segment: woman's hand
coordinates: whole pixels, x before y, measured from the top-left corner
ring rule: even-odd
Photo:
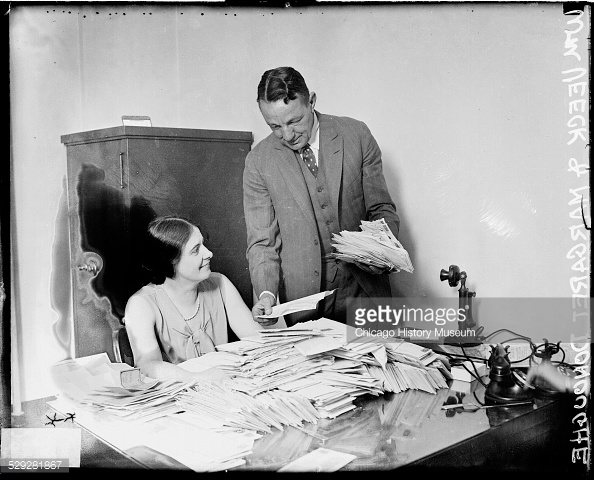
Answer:
[[[231,375],[224,371],[218,368],[214,367],[209,369],[202,372],[195,373],[196,380],[201,381],[223,381],[231,378]]]

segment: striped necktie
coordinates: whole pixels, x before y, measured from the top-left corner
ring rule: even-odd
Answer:
[[[316,164],[315,156],[309,144],[308,144],[302,149],[301,153],[303,160],[308,168],[315,177],[317,177],[318,167]]]

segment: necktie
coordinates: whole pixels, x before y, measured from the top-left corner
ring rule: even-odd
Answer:
[[[301,154],[304,161],[306,165],[313,175],[317,178],[318,166],[317,168],[315,157],[308,143],[302,150]]]

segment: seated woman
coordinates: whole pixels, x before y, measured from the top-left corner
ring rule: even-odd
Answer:
[[[153,280],[133,295],[127,302],[125,313],[125,323],[136,365],[141,372],[151,378],[167,378],[190,382],[197,380],[207,381],[224,379],[228,376],[220,369],[214,368],[198,373],[189,372],[176,365],[187,360],[215,350],[215,346],[228,342],[227,322],[239,339],[253,335],[261,328],[255,321],[236,288],[226,276],[210,270],[211,251],[204,245],[204,239],[199,228],[181,217],[168,216],[155,219],[148,225],[149,263],[147,267],[152,274]]]

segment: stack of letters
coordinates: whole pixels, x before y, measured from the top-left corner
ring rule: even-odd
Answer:
[[[278,390],[273,390],[262,393],[254,397],[228,387],[225,382],[215,384],[209,382],[194,386],[176,395],[176,401],[181,410],[191,413],[202,423],[214,427],[229,427],[257,432],[272,433],[271,426],[283,431],[284,426],[302,427],[304,421],[315,423],[319,417],[316,411],[308,401],[301,396]]]
[[[89,411],[102,411],[129,420],[147,421],[156,418],[169,415],[180,410],[174,400],[177,393],[188,387],[184,384],[173,380],[163,381],[153,380],[141,382],[140,372],[124,364],[112,363],[106,353],[81,358],[66,360],[53,366],[51,372],[54,382],[65,396],[74,401]],[[123,374],[136,373],[137,382],[123,382]],[[133,375],[127,375],[130,379]]]
[[[361,221],[361,232],[343,231],[338,234],[333,234],[333,245],[337,252],[330,255],[337,259],[352,263],[357,262],[381,268],[387,268],[391,271],[398,272],[402,270],[413,273],[413,266],[408,253],[393,234],[383,218],[375,221]]]
[[[258,335],[235,342],[218,346],[216,351],[179,365],[191,371],[198,371],[215,366],[226,370],[235,376],[227,385],[232,389],[258,399],[262,395],[280,391],[296,393],[308,399],[315,408],[319,417],[333,418],[355,408],[354,400],[363,394],[379,395],[385,392],[400,392],[411,389],[434,393],[439,389],[448,387],[441,369],[447,371],[431,350],[400,340],[393,343],[355,342],[348,343],[346,339],[349,326],[323,318],[318,320],[298,324],[290,328],[261,330]]]
[[[202,371],[217,366],[233,375],[223,382],[187,383],[141,378],[139,371],[124,364],[112,364],[106,354],[65,361],[52,367],[53,379],[64,395],[51,404],[61,413],[76,412],[76,421],[123,451],[135,448],[150,448],[170,456],[195,471],[217,471],[245,464],[244,457],[251,454],[255,439],[285,430],[307,430],[303,423],[317,424],[322,419],[335,418],[355,408],[355,400],[364,393],[380,397],[385,392],[420,391],[434,393],[447,386],[439,359],[425,348],[400,340],[390,343],[377,343],[370,340],[347,343],[347,334],[352,327],[324,318],[286,328],[260,330],[257,335],[235,342],[217,346],[217,350],[179,365],[190,371]],[[129,421],[130,428],[122,428],[122,420]]]

